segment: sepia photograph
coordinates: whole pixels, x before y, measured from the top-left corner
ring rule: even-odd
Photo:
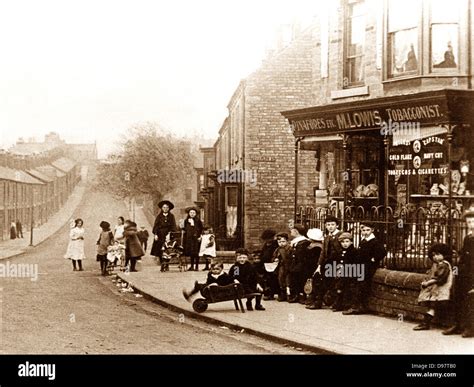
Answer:
[[[367,382],[389,378],[397,385],[474,385],[470,366],[474,349],[474,0],[117,0],[20,0],[0,2],[1,59],[0,64],[0,385],[71,385],[71,380],[92,381],[92,369],[100,373],[99,381],[140,383],[140,377],[153,377],[159,367],[180,370],[194,381],[220,379],[213,366],[228,374],[241,362],[242,378],[249,378],[246,369],[278,377],[279,367],[323,374],[331,366],[345,371],[330,378]]]

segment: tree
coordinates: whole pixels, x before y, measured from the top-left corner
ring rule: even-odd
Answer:
[[[176,137],[163,131],[157,124],[148,123],[132,127],[121,143],[121,151],[117,154],[111,155],[107,161],[99,166],[97,176],[97,187],[120,198],[147,194],[151,196],[155,205],[162,199],[164,195],[179,187],[180,183],[192,172],[193,162],[190,142]]]

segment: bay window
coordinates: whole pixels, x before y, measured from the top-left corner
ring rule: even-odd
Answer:
[[[387,39],[388,69],[388,77],[390,78],[419,73],[419,46],[418,42],[419,38],[419,17],[421,8],[419,0],[388,0],[388,34]]]

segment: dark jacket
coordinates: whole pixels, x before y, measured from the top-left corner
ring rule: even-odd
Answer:
[[[145,255],[145,253],[142,248],[139,240],[137,236],[137,231],[136,227],[129,226],[124,229],[125,243],[125,251],[126,257],[132,257],[136,258]]]
[[[154,223],[153,230],[153,234],[158,236],[158,241],[153,240],[153,245],[151,251],[151,255],[156,256],[162,256],[162,247],[165,241],[166,235],[170,232],[175,232],[177,228],[175,219],[174,215],[170,212],[166,217],[161,211],[157,216]]]
[[[290,254],[290,258],[289,271],[292,273],[303,273],[305,265],[308,261],[310,252],[309,253],[308,247],[310,244],[309,240],[305,239],[300,241],[295,245],[293,245]]]
[[[257,280],[257,274],[255,269],[253,265],[249,262],[242,264],[236,262],[229,270],[229,274],[232,280],[238,280],[242,284],[243,284],[246,291],[253,292],[256,290]]]
[[[322,247],[317,245],[311,247],[311,243],[309,246],[308,244],[308,252],[306,256],[306,260],[304,266],[303,272],[306,279],[312,277],[317,268],[320,256],[322,252]]]
[[[149,234],[147,230],[141,230],[137,232],[137,235],[140,241],[142,242],[146,242],[148,240],[149,236]]]
[[[233,283],[233,278],[228,274],[224,272],[220,275],[217,279],[213,277],[211,272],[209,272],[207,276],[206,285],[214,284],[214,283],[220,286],[224,286],[229,285]]]
[[[326,263],[330,263],[335,260],[339,257],[342,250],[342,247],[338,239],[342,231],[338,230],[334,235],[326,235],[325,239],[324,239],[322,251],[319,259],[318,264],[322,266]]]
[[[380,264],[381,260],[385,257],[386,251],[382,243],[378,239],[374,238],[368,241],[363,238],[360,242],[358,252],[358,262],[365,265],[377,268]]]
[[[277,247],[274,252],[273,260],[278,259],[278,270],[283,270],[286,272],[288,271],[290,263],[290,259],[291,251],[292,249],[290,244],[289,243],[285,246],[281,247]]]
[[[338,264],[354,264],[358,263],[358,252],[356,248],[352,244],[346,249],[342,249],[340,254],[337,258],[336,260]]]
[[[278,248],[278,242],[275,240],[271,240],[273,241],[266,242],[263,244],[260,256],[263,263],[271,263],[273,260],[273,256],[276,248]]]
[[[474,235],[469,234],[465,237],[463,242],[463,246],[461,250],[459,264],[459,278],[468,283],[472,289],[474,286],[474,261],[473,263],[474,255]]]
[[[184,229],[183,227],[184,233],[183,243],[184,251],[184,255],[189,256],[197,256],[199,253],[200,245],[200,241],[198,241],[203,231],[203,224],[199,218],[195,217],[194,220],[194,227],[189,223],[188,218],[185,220]]]

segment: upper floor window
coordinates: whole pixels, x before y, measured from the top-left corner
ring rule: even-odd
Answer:
[[[419,31],[420,0],[388,0],[388,28],[387,45],[388,67],[388,77],[390,78],[419,73],[419,51],[418,47]]]
[[[346,5],[345,26],[345,52],[344,75],[344,87],[358,86],[364,84],[364,59],[366,24],[366,12],[364,0],[348,0]]]
[[[448,2],[441,0],[431,0],[430,19],[431,45],[431,71],[436,72],[453,71],[459,68],[459,23],[461,3],[456,0],[451,0]],[[442,69],[450,69],[448,70],[440,70]]]

